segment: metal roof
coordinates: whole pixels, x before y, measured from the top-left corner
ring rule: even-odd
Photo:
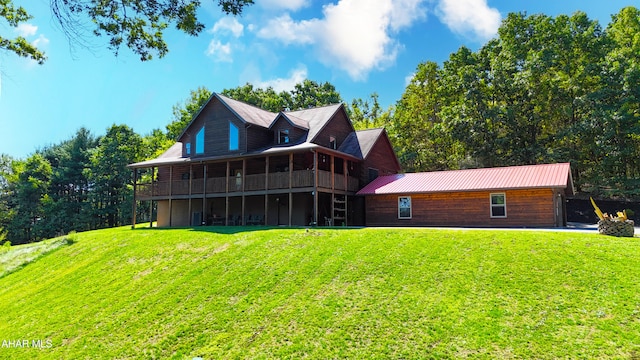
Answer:
[[[520,189],[531,188],[563,188],[569,193],[573,194],[573,185],[569,163],[531,165],[463,170],[411,173],[380,176],[359,191],[357,195],[396,194],[443,192]]]

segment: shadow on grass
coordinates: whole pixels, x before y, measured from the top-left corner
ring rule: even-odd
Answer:
[[[220,234],[235,234],[249,232],[275,230],[292,230],[311,229],[334,230],[348,230],[361,229],[364,227],[335,227],[313,226],[236,226],[206,226],[184,227],[149,227],[148,223],[143,227],[138,224],[134,230],[137,231],[143,230],[162,231],[179,229]]]

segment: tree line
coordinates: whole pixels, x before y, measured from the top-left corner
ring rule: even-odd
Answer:
[[[509,14],[503,22],[496,37],[474,52],[463,46],[440,65],[429,61],[419,64],[412,79],[398,102],[381,116],[373,116],[360,123],[361,127],[382,125],[386,127],[405,171],[440,170],[560,162],[571,162],[575,186],[579,191],[596,196],[636,199],[640,196],[640,12],[633,6],[621,10],[604,29],[582,12],[554,17],[543,15]]]
[[[575,186],[583,195],[637,199],[640,194],[640,11],[632,6],[621,10],[604,29],[582,12],[554,17],[542,15],[509,14],[500,27],[498,35],[475,52],[463,46],[440,65],[430,61],[420,63],[400,99],[388,109],[381,108],[376,92],[366,99],[355,99],[346,107],[355,128],[385,127],[404,170],[408,172],[560,162],[571,162]],[[212,93],[202,86],[193,91],[185,102],[174,105],[172,119],[165,129],[157,129],[146,135],[139,135],[126,125],[112,125],[103,136],[96,137],[85,129],[79,129],[72,138],[37,151],[25,159],[14,159],[6,155],[0,156],[0,243],[5,238],[15,244],[35,241],[63,233],[129,224],[131,217],[133,196],[132,173],[127,164],[156,157],[170,147]],[[289,91],[276,92],[273,88],[256,88],[250,84],[221,91],[225,95],[274,112],[345,102],[332,84],[306,80]],[[148,218],[148,207],[138,206],[139,218]]]

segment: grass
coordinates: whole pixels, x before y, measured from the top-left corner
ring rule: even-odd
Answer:
[[[0,340],[23,339],[51,339],[51,348],[0,348],[0,358],[83,359],[111,358],[128,359],[309,358],[395,358],[414,359],[437,358],[639,358],[640,350],[640,245],[637,238],[615,238],[586,233],[411,229],[265,229],[212,227],[191,229],[111,229],[77,234],[73,246],[64,246],[0,279]]]

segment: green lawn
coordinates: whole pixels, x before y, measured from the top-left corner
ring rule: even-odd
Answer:
[[[527,358],[640,358],[640,244],[637,238],[615,238],[586,233],[471,230],[396,229],[269,229],[212,227],[191,229],[112,229],[76,234],[74,240],[0,278],[0,340],[50,340],[50,348],[0,348],[0,358],[33,359],[141,359],[300,358],[322,359]]]

